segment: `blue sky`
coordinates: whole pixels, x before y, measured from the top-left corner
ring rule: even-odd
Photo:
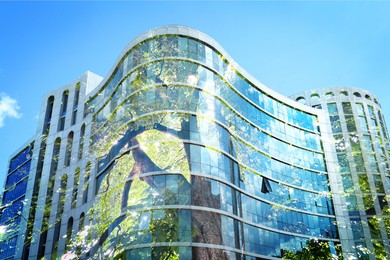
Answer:
[[[232,1],[200,2],[161,1],[153,2],[72,2],[0,2],[0,186],[4,183],[9,156],[35,134],[42,96],[49,91],[67,84],[88,70],[105,77],[126,44],[139,34],[151,28],[169,24],[180,24],[190,26],[204,32],[212,37],[247,71],[267,86],[283,94],[288,95],[312,88],[339,86],[349,86],[367,89],[377,95],[390,124],[390,18],[390,2],[341,2],[295,1],[277,2]]]

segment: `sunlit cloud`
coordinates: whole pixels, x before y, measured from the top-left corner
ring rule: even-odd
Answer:
[[[19,111],[20,108],[18,104],[17,100],[14,99],[10,97],[6,94],[4,93],[0,93],[0,127],[3,127],[4,125],[5,118],[9,117],[12,118],[20,118],[22,114]]]

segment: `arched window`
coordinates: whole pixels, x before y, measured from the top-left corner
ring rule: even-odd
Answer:
[[[379,104],[376,98],[374,98],[374,102],[377,104]]]
[[[73,189],[72,194],[72,205],[71,203],[72,208],[76,207],[77,204],[78,190],[80,175],[80,167],[76,168],[74,175]]]
[[[46,135],[49,133],[51,121],[53,109],[54,101],[54,96],[50,96],[48,99],[46,109],[45,117],[44,121],[44,125],[42,134]]]
[[[61,138],[59,137],[57,137],[54,144],[53,151],[51,167],[50,176],[56,175],[54,174],[56,173],[58,166],[59,155],[61,144]]]
[[[65,246],[65,250],[68,251],[70,247],[70,243],[73,231],[73,217],[70,217],[67,224],[66,239]]]
[[[354,96],[360,98],[361,98],[361,94],[357,92],[354,92]]]
[[[67,140],[66,151],[64,165],[66,167],[70,165],[71,159],[72,148],[73,142],[73,138],[74,134],[72,130],[71,132],[69,132]]]
[[[80,131],[79,145],[78,154],[78,160],[81,160],[83,155],[84,144],[85,128],[85,124],[83,124]]]
[[[64,174],[61,179],[61,184],[59,192],[58,207],[57,214],[61,216],[64,210],[65,200],[68,177],[67,174]]]
[[[60,236],[60,232],[62,215],[64,211],[66,193],[68,176],[66,175],[68,174],[64,174],[61,179],[61,183],[59,191],[58,202],[57,206],[56,219],[54,227],[54,231],[52,249],[52,257],[53,255],[55,260],[56,259],[58,248],[58,243]]]
[[[371,100],[372,100],[370,96],[367,94],[365,96],[366,99]]]
[[[85,216],[84,212],[82,212],[79,219],[79,226],[78,231],[80,232],[84,229],[85,221]]]
[[[348,92],[346,91],[342,91],[340,92],[340,96],[344,97],[342,96],[348,96]]]
[[[311,102],[312,106],[314,104],[320,103],[320,99],[319,101],[320,96],[316,93],[315,93],[311,95]]]
[[[83,203],[86,203],[88,200],[88,193],[89,183],[91,167],[91,163],[89,161],[86,166],[84,178],[83,193]]]
[[[67,107],[69,91],[67,90],[63,92],[62,99],[60,114],[59,116],[58,131],[60,131],[64,130]]]
[[[77,118],[77,113],[79,100],[80,90],[80,83],[79,81],[76,85],[74,100],[73,105],[72,119],[71,123],[73,126],[76,122]]]
[[[295,100],[298,102],[304,104],[306,104],[306,99],[303,97],[299,97]]]
[[[325,95],[326,98],[328,99],[334,97],[334,96],[333,92],[327,92]]]

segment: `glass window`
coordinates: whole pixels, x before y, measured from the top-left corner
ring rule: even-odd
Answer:
[[[85,128],[85,124],[83,124],[80,131],[79,145],[78,154],[78,160],[81,160],[83,155],[84,144]]]
[[[367,215],[376,215],[374,203],[372,196],[367,194],[362,196],[364,205],[364,209],[365,209]]]
[[[30,169],[31,161],[29,161],[23,165],[13,172],[7,177],[6,185],[6,189],[14,185],[18,182],[20,181],[27,176],[28,176]]]
[[[350,102],[342,102],[342,106],[343,108],[344,114],[349,115],[353,114],[351,104]]]
[[[379,259],[382,257],[382,259],[386,259],[384,258],[388,257],[388,254],[384,246],[383,242],[373,240],[374,249],[374,253],[378,260]],[[380,235],[380,231],[379,234],[379,238],[381,238]]]
[[[85,215],[83,211],[80,215],[79,222],[78,232],[79,231],[83,231],[85,224]]]
[[[357,205],[357,201],[355,196],[352,192],[352,194],[346,194],[346,199],[347,203],[346,203],[349,215],[352,216],[358,216],[359,214],[358,208]]]
[[[370,170],[370,171],[375,172],[379,172],[378,164],[374,153],[370,154],[366,154],[368,162]]]
[[[371,141],[371,137],[368,135],[363,135],[361,138],[364,148],[369,152],[373,152],[373,146]]]
[[[74,96],[73,109],[71,123],[71,125],[74,125],[76,123],[77,117],[78,105],[79,101],[80,89],[80,83],[79,81],[76,85],[75,94]]]
[[[91,164],[92,163],[88,162],[85,169],[84,179],[83,190],[83,203],[86,203],[88,200],[88,191],[90,178]]]
[[[67,108],[68,99],[69,91],[67,90],[63,92],[61,106],[59,118],[58,127],[58,131],[60,131],[64,130],[65,123],[65,119]]]
[[[331,115],[338,115],[338,113],[337,104],[335,103],[328,103],[327,105],[328,109],[328,113]]]
[[[356,108],[359,116],[365,116],[364,108],[363,104],[360,103],[356,103]]]
[[[355,218],[351,219],[351,227],[353,234],[354,239],[359,239],[364,237],[363,229],[361,219],[359,218]]]
[[[363,158],[361,153],[355,153],[354,156],[354,160],[356,168],[357,171],[360,172],[365,172],[366,170],[364,164]]]
[[[337,154],[338,160],[340,167],[340,172],[342,173],[346,173],[350,172],[349,163],[348,159],[346,154]]]
[[[70,217],[67,224],[66,239],[65,246],[65,250],[67,251],[69,250],[71,245],[70,246],[71,237],[72,239],[73,227],[73,217]]]
[[[54,100],[54,96],[50,96],[48,99],[46,108],[46,112],[44,122],[42,134],[46,135],[49,133],[51,120],[53,110]]]
[[[346,144],[345,146],[345,141],[343,135],[341,135],[337,134],[339,135],[334,135],[335,145],[337,153],[338,152],[345,152]]]
[[[57,256],[58,244],[60,237],[61,221],[64,210],[65,201],[67,184],[67,176],[68,175],[64,174],[61,179],[61,185],[60,185],[58,201],[57,207],[56,218],[54,226],[54,232],[52,248],[52,256],[56,257]]]
[[[20,197],[24,195],[25,195],[27,184],[27,180],[28,180],[27,178],[22,181],[18,183],[10,189],[5,192],[4,195],[3,200],[3,204],[7,204]]]
[[[374,183],[376,188],[376,192],[380,193],[384,193],[384,189],[382,180],[381,175],[374,174],[373,176],[374,180]]]
[[[340,118],[339,120],[339,116],[330,116],[331,125],[332,129],[333,134],[340,133],[342,132]]]
[[[345,174],[340,177],[342,177],[342,181],[344,189],[347,192],[353,192],[354,190],[354,188],[352,178],[350,174]]]
[[[72,205],[71,203],[72,208],[76,207],[77,202],[78,190],[80,174],[80,167],[76,168],[74,175],[73,187],[72,196]]]
[[[366,116],[360,116],[359,119],[360,125],[363,133],[368,133],[368,128],[367,121],[365,117]]]
[[[370,118],[375,118],[374,108],[370,105],[368,105],[368,109]]]
[[[9,167],[9,173],[13,172],[14,170],[23,164],[28,160],[31,159],[32,154],[33,150],[33,145],[29,145],[27,148],[22,151],[17,155],[11,159]]]
[[[362,193],[369,193],[371,192],[369,184],[367,175],[363,174],[358,174],[359,183],[360,185],[360,189]]]
[[[388,234],[389,237],[390,235],[390,218],[385,218],[383,219],[385,224],[387,234]]]
[[[355,121],[353,115],[345,115],[345,118],[348,132],[356,132],[356,128]]]
[[[365,169],[364,162],[360,145],[359,138],[356,136],[352,136],[351,135],[350,140],[352,151],[353,156],[357,172],[365,172]]]
[[[71,161],[71,157],[73,141],[73,131],[71,131],[68,135],[66,149],[64,164],[65,167],[69,166]]]
[[[378,200],[380,207],[381,210],[383,215],[388,215],[386,216],[390,215],[390,208],[387,201],[388,200],[385,195],[376,196],[378,197]]]
[[[376,239],[381,238],[379,223],[378,219],[375,217],[371,217],[373,218],[368,218],[368,224],[370,232],[372,238]]]

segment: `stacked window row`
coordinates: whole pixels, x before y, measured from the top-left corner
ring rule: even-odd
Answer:
[[[94,132],[102,126],[112,115],[117,106],[127,99],[137,91],[146,86],[152,86],[158,84],[168,85],[179,84],[187,84],[194,85],[206,92],[217,97],[230,106],[238,113],[244,117],[250,122],[260,127],[264,130],[280,138],[301,146],[320,151],[321,147],[319,136],[310,132],[301,130],[285,123],[272,117],[255,106],[249,103],[240,96],[222,79],[213,72],[199,65],[186,61],[157,61],[133,72],[120,86],[107,104],[101,108],[95,116],[96,123],[91,130]],[[170,99],[183,98],[172,89],[171,93],[165,93]],[[151,101],[159,98],[150,93],[147,98]]]
[[[239,251],[244,254],[254,254],[259,256],[278,257],[282,257],[284,251],[301,251],[306,245],[309,239],[275,232],[259,228],[255,226],[239,222],[235,219],[219,213],[197,210],[175,209],[165,208],[146,211],[135,211],[131,214],[126,215],[114,237],[114,233],[108,236],[107,243],[103,244],[103,248],[102,252],[108,252],[103,257],[114,258],[118,253],[134,246],[144,245],[146,252],[156,250],[157,252],[152,256],[169,256],[175,251],[180,244],[188,245],[190,242],[194,247],[192,249],[192,256],[202,257],[196,259],[203,259],[208,256],[203,254],[203,250],[215,251],[211,248],[202,248],[202,244],[206,244],[213,245],[213,248],[217,246],[222,246],[229,250]],[[133,253],[130,259],[148,259],[148,254]],[[166,244],[167,248],[163,255],[157,253],[159,249],[164,249],[154,245],[162,245]],[[191,256],[191,252],[184,250],[180,252],[180,258],[183,257]],[[216,259],[224,259],[225,254],[220,252],[215,255]],[[115,248],[118,250],[106,250],[110,248]],[[199,243],[199,247],[195,246]],[[329,242],[334,247],[333,243]],[[125,229],[127,233],[123,232]]]
[[[33,146],[31,145],[29,145],[29,146],[12,159],[11,158],[9,169],[9,173],[13,172],[15,169],[24,164],[27,160],[31,159],[32,154],[33,150]]]
[[[206,45],[193,39],[179,36],[169,36],[150,39],[141,43],[128,52],[127,56],[114,72],[112,77],[104,88],[89,103],[89,107],[95,107],[102,102],[103,97],[111,96],[113,91],[118,85],[124,76],[136,67],[142,64],[162,58],[173,57],[179,57],[198,61],[215,70],[221,75],[243,95],[269,113],[279,118],[283,121],[314,131],[319,131],[315,126],[316,117],[288,106],[276,100],[260,91],[253,85],[244,80],[230,64],[222,58],[220,53]]]
[[[328,191],[327,180],[327,175],[322,173],[306,170],[292,166],[264,155],[250,147],[237,138],[231,138],[236,150],[235,152],[239,162],[251,168],[260,174],[278,180],[315,192],[324,192]],[[157,115],[146,117],[128,125],[127,130],[137,129],[141,126],[146,126],[152,122],[160,122],[170,129],[175,129],[178,123],[182,121],[188,121],[189,125],[181,129],[179,134],[177,130],[172,130],[172,134],[177,134],[180,138],[189,140],[209,146],[229,154],[229,132],[224,128],[219,125],[208,120],[190,115],[165,113]],[[100,158],[98,165],[98,171],[103,169],[124,149],[129,146],[128,142],[129,138],[125,136],[115,141],[115,145],[111,148],[106,156]],[[99,142],[105,147],[107,146],[107,136],[111,133],[117,133],[108,130],[107,133],[103,133],[102,138],[94,139],[93,146],[99,146]],[[197,164],[193,166],[195,170],[199,168]],[[243,179],[247,178],[242,171]],[[213,138],[208,138],[208,136],[213,136]],[[252,185],[248,185],[248,190],[251,186]],[[214,158],[209,159],[214,161]],[[148,127],[153,128],[153,126]]]
[[[244,220],[270,228],[276,229],[288,232],[319,237],[324,237],[337,238],[337,233],[334,218],[311,215],[306,213],[296,212],[285,209],[279,207],[275,208],[272,204],[258,200],[261,196],[256,199],[248,195],[246,195],[225,184],[215,180],[204,177],[196,176],[191,176],[191,182],[185,181],[181,175],[172,174],[168,175],[164,175],[157,173],[158,175],[149,177],[149,181],[153,183],[157,188],[150,190],[141,182],[137,179],[132,181],[131,185],[137,185],[136,191],[131,191],[125,195],[128,199],[128,208],[122,210],[129,210],[166,205],[192,205],[219,209],[235,215],[241,216],[240,212],[242,208],[242,216]],[[104,173],[98,178],[97,193],[102,185],[107,185],[102,183],[103,178],[108,178]],[[239,208],[236,205],[240,200],[242,204]],[[141,186],[142,186],[142,195],[138,194]],[[155,194],[158,189],[158,198]],[[103,180],[107,183],[107,179]]]
[[[273,138],[265,134],[260,130],[250,125],[240,118],[239,115],[230,110],[227,106],[218,99],[204,92],[183,86],[171,87],[161,87],[150,89],[136,93],[124,103],[120,107],[109,121],[103,120],[106,122],[105,127],[100,129],[93,138],[95,144],[99,140],[106,139],[112,133],[116,133],[130,120],[148,113],[156,113],[162,110],[175,110],[180,111],[184,110],[199,114],[211,119],[215,119],[230,127],[231,131],[239,135],[244,140],[248,142],[252,142],[251,145],[260,151],[264,152],[293,164],[309,169],[320,171],[325,171],[325,167],[323,154],[293,146]],[[170,99],[154,98],[169,94],[175,93],[179,96],[183,96],[183,99]],[[190,102],[195,98],[185,99],[186,95],[196,96],[200,103]],[[287,153],[290,157],[285,157]],[[108,152],[104,149],[103,152]]]
[[[183,177],[191,171],[193,173],[200,173],[203,175],[209,175],[226,180],[230,183],[236,183],[235,180],[240,178],[240,168],[237,163],[225,155],[205,147],[191,144],[183,144],[186,148],[190,166],[189,169],[185,164],[176,169],[183,175],[164,176],[166,175],[142,177],[147,183],[141,183],[137,180],[133,183],[127,185],[133,189],[135,184],[139,187],[143,186],[142,193],[138,187],[134,193],[126,193],[121,195],[123,200],[122,205],[147,207],[148,206],[158,206],[168,204],[184,204],[201,205],[190,199],[201,196],[210,188],[212,194],[224,196],[222,201],[226,203],[223,209],[219,207],[220,203],[202,204],[202,206],[214,207],[236,214],[233,210],[233,206],[232,197],[241,197],[240,193],[236,191],[238,195],[233,195],[233,189],[225,184],[220,184],[216,181],[201,178],[204,186],[197,188],[196,184],[199,177],[192,177],[191,181]],[[271,202],[279,204],[279,206],[287,206],[315,213],[331,215],[333,212],[331,201],[328,195],[311,193],[285,186],[269,180],[254,173],[247,171],[245,175],[247,180],[240,182],[246,184],[255,179],[262,181],[257,186],[257,199],[262,199],[269,202],[258,202],[269,208]],[[115,162],[97,177],[96,193],[99,193],[102,189],[105,193],[109,188],[114,189],[113,179],[114,172],[118,169],[125,169],[123,165],[116,160]],[[305,230],[305,232],[315,232],[309,234],[314,235],[317,231],[310,229],[315,226],[310,224],[308,219],[315,218],[321,218],[328,226],[320,233],[316,233],[319,236],[327,236],[332,232],[336,234],[332,218],[326,218],[314,216],[300,218],[308,220],[303,224],[310,228]],[[251,190],[245,190],[247,195],[243,195],[243,202],[247,202],[247,205],[255,203],[256,199],[249,196]],[[148,169],[150,173],[161,174],[161,169],[156,165],[151,165]],[[151,145],[155,145],[159,147],[163,146],[161,140],[149,140]],[[152,182],[154,189],[147,192],[147,184],[151,184]],[[170,147],[173,147],[180,144],[172,143],[172,140],[168,139]],[[287,217],[281,213],[289,211],[279,208],[278,212],[285,217]],[[277,228],[282,225],[275,222],[272,227]],[[144,143],[143,150],[150,151]],[[200,201],[210,203],[210,200],[200,199]],[[195,191],[190,198],[189,190]],[[133,155],[138,148],[130,151]],[[294,227],[295,223],[290,223],[286,224]],[[220,192],[219,184],[223,187]],[[303,213],[290,213],[293,214],[305,214]],[[301,229],[298,233],[304,233]],[[123,154],[118,158],[123,158]],[[288,218],[287,219],[294,220],[294,218]],[[268,222],[273,222],[269,218]],[[131,162],[130,157],[127,161]],[[324,230],[328,231],[327,235]],[[252,204],[253,208],[257,208]]]

